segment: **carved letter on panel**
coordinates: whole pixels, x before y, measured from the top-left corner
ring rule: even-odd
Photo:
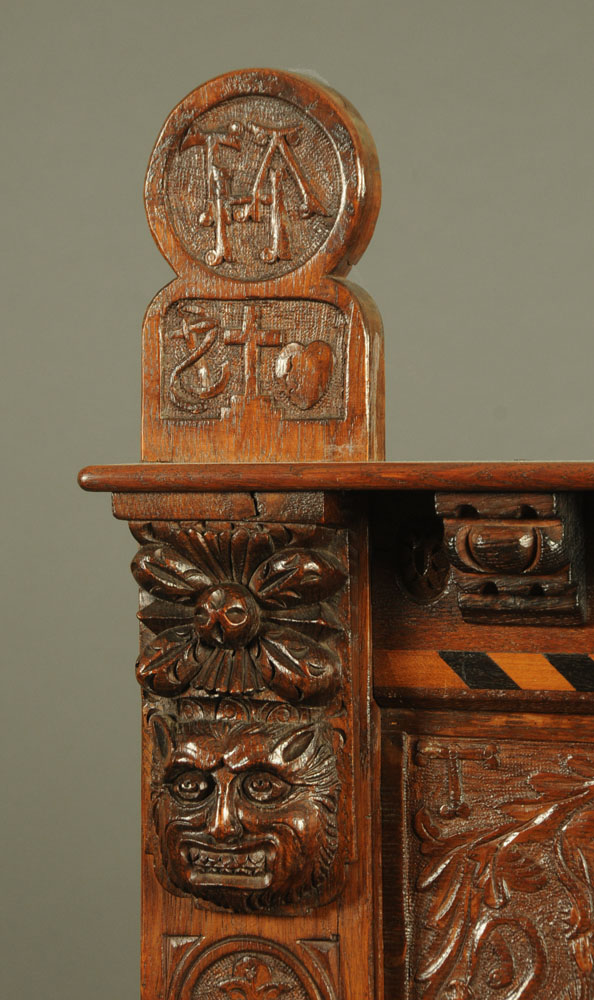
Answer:
[[[145,186],[146,210],[153,236],[176,276],[150,303],[143,326],[142,460],[129,493],[115,491],[114,512],[129,521],[140,547],[131,567],[140,589],[141,646],[135,672],[142,689],[143,725],[142,993],[144,1000],[325,1000],[373,998],[381,989],[381,950],[377,944],[375,881],[371,832],[376,820],[371,760],[375,750],[372,713],[367,523],[336,491],[249,491],[240,485],[243,463],[365,461],[383,458],[383,351],[381,319],[368,295],[344,279],[370,240],[379,208],[380,186],[376,148],[361,118],[345,99],[317,81],[276,70],[242,70],[225,74],[193,90],[168,116],[150,157]],[[235,464],[238,489],[178,492],[171,476],[196,465]],[[161,478],[155,489],[146,490],[149,462]]]
[[[192,92],[169,116],[153,150],[147,174],[145,197],[149,222],[158,245],[178,277],[157,295],[146,314],[143,339],[143,459],[162,461],[364,460],[381,457],[382,391],[381,319],[367,294],[331,276],[344,275],[365,249],[379,208],[379,172],[374,144],[361,120],[342,98],[313,81],[279,72],[247,71],[228,74]]]

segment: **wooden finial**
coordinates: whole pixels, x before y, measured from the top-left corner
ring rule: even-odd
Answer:
[[[179,276],[154,299],[145,319],[143,366],[143,461],[371,460],[383,457],[383,359],[380,318],[369,296],[335,278],[345,275],[366,247],[374,227],[380,200],[379,172],[374,143],[359,115],[343,98],[314,81],[274,70],[247,70],[226,74],[192,92],[167,118],[149,162],[145,196],[148,219],[157,244]]]

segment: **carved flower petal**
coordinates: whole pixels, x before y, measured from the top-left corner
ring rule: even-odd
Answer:
[[[199,645],[191,625],[187,625],[169,629],[158,636],[144,648],[136,663],[136,676],[141,685],[156,694],[167,696],[179,694],[187,688],[207,658],[211,656],[213,651]]]
[[[258,663],[264,680],[269,687],[282,697],[289,701],[308,701],[329,696],[337,690],[341,679],[341,670],[339,658],[335,651],[299,632],[289,629],[268,629],[260,638],[260,652]]]
[[[289,609],[267,609],[265,616],[266,620],[277,628],[289,628],[304,632],[312,638],[322,641],[344,631],[339,622],[327,603],[299,606]]]
[[[265,685],[247,649],[232,650],[228,649],[211,649],[211,655],[199,668],[192,685],[194,689],[212,692],[237,694],[263,690]]]
[[[131,568],[133,575],[141,587],[152,594],[166,600],[193,603],[197,594],[212,583],[212,579],[205,575],[191,562],[170,545],[158,543],[142,547],[132,561]]]
[[[346,575],[336,559],[328,551],[285,548],[267,559],[256,569],[250,581],[250,587],[264,608],[288,608],[301,604],[311,604],[329,597],[341,588],[345,583]]]

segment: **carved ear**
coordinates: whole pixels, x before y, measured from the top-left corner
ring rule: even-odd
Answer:
[[[303,727],[294,732],[287,738],[280,742],[275,748],[274,755],[278,755],[283,763],[291,763],[313,748],[313,744],[315,740],[316,732],[313,727]]]
[[[156,744],[163,761],[166,761],[170,756],[174,747],[174,741],[172,729],[172,719],[162,716],[153,716],[151,722]]]

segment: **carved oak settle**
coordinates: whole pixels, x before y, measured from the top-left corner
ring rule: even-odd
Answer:
[[[195,90],[170,113],[150,158],[145,202],[152,234],[177,276],[149,305],[143,330],[143,431],[141,464],[87,468],[79,475],[83,489],[112,491],[114,515],[128,521],[139,547],[131,568],[140,589],[140,654],[135,668],[143,704],[142,997],[146,1000],[479,1000],[587,1000],[594,997],[594,786],[592,572],[592,465],[387,464],[383,460],[383,352],[381,320],[367,293],[343,279],[371,237],[380,204],[379,170],[373,141],[355,109],[336,93],[312,80],[271,69],[229,73]]]

